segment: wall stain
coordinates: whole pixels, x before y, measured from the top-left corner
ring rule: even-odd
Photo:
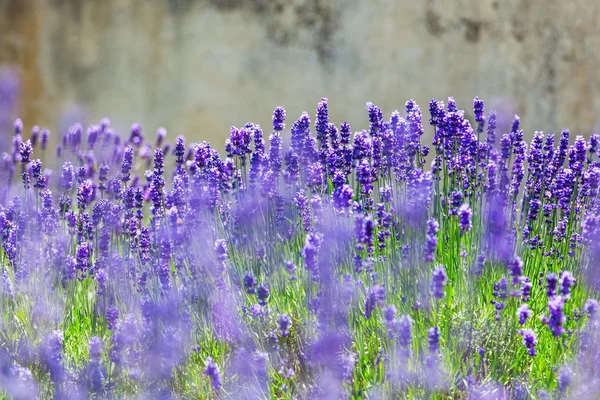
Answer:
[[[518,26],[514,25],[512,30],[512,34],[516,41],[520,43],[524,41],[526,36],[526,32],[525,28]]]
[[[531,8],[531,4],[528,0],[523,0],[519,2],[518,8],[515,11],[514,16],[512,17],[510,22],[511,26],[511,33],[515,40],[519,43],[523,43],[529,33],[529,29],[527,28],[531,26],[530,20]]]
[[[445,32],[445,28],[441,25],[441,19],[440,15],[433,10],[432,9],[428,9],[425,16],[426,20],[426,27],[429,33],[434,36],[439,37]]]
[[[67,9],[71,16],[68,20],[81,23],[83,18],[83,9],[85,1],[77,0],[52,0],[52,7],[58,9]]]
[[[168,10],[171,14],[177,15],[181,15],[185,13],[189,10],[191,6],[194,2],[194,0],[167,0],[167,4]]]
[[[428,32],[433,36],[440,37],[447,31],[448,27],[451,29],[464,29],[464,38],[467,42],[475,44],[481,40],[482,32],[488,25],[485,21],[467,17],[460,17],[456,20],[446,22],[449,24],[445,27],[442,23],[442,18],[439,13],[429,6],[425,12],[425,25]]]
[[[295,46],[312,48],[316,52],[318,60],[326,67],[333,65],[335,54],[334,40],[336,32],[341,28],[342,11],[330,0],[298,0],[294,1],[278,0],[167,0],[171,12],[181,13],[187,11],[195,3],[207,4],[221,12],[230,12],[241,11],[250,13],[262,23],[265,28],[268,39],[279,46]]]
[[[476,43],[480,41],[481,37],[481,33],[484,26],[484,22],[469,18],[463,17],[460,20],[466,30],[464,36],[465,40],[471,43]]]

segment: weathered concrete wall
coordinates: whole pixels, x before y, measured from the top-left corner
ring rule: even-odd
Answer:
[[[509,113],[518,110],[526,130],[554,131],[566,126],[576,133],[590,134],[600,117],[600,2],[585,0],[311,0],[0,0],[0,64],[18,66],[22,80],[19,112],[28,127],[35,123],[55,127],[59,116],[77,111],[90,122],[108,115],[122,131],[133,121],[141,121],[147,133],[164,124],[172,135],[183,133],[194,139],[224,139],[230,127],[252,120],[268,128],[271,111],[277,105],[286,106],[289,118],[296,118],[305,108],[313,113],[320,96],[328,96],[334,121],[348,120],[357,128],[366,126],[365,101],[374,101],[388,113],[403,106],[406,99],[413,98],[425,108],[430,97],[443,98],[453,94],[464,108],[470,107],[472,98],[477,95]]]

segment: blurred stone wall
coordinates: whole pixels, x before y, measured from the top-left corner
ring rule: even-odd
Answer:
[[[153,134],[159,125],[166,126],[170,137],[183,133],[192,140],[216,140],[220,148],[231,127],[253,120],[269,130],[271,112],[276,105],[287,107],[288,119],[297,118],[304,109],[312,113],[321,96],[329,97],[333,121],[348,120],[356,130],[367,126],[365,102],[371,101],[381,106],[387,115],[395,109],[402,109],[406,100],[414,97],[426,111],[428,99],[454,96],[461,107],[470,108],[474,95],[486,99],[488,111],[493,106],[508,120],[518,110],[528,135],[534,130],[556,131],[564,127],[587,135],[596,127],[600,114],[600,2],[587,0],[271,0],[0,0],[0,65],[5,72],[9,67],[20,76],[19,94],[14,111],[5,105],[0,111],[12,118],[20,114],[28,128],[35,123],[60,131],[74,119],[92,123],[107,115],[122,133],[133,121],[140,121],[147,134]]]

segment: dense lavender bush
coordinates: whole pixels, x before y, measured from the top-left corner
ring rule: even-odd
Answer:
[[[597,398],[600,394],[599,292],[600,222],[598,136],[572,138],[567,130],[558,135],[536,132],[528,145],[516,116],[509,132],[497,132],[497,113],[485,114],[484,100],[473,100],[474,127],[454,100],[429,102],[429,123],[434,136],[430,146],[423,143],[426,130],[421,109],[412,99],[387,119],[376,105],[367,103],[368,126],[353,133],[348,123],[337,125],[330,120],[328,99],[320,99],[313,126],[307,112],[290,124],[282,106],[275,109],[270,133],[253,123],[232,127],[225,145],[225,158],[207,142],[188,143],[184,137],[171,138],[163,127],[150,136],[136,123],[124,137],[111,128],[108,118],[86,130],[78,123],[58,135],[57,162],[48,169],[50,131],[33,126],[30,135],[20,119],[13,125],[11,146],[2,156],[0,179],[0,305],[0,389],[12,398],[420,398],[517,399],[558,397]]]

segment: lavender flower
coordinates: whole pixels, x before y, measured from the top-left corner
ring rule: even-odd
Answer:
[[[71,162],[67,162],[63,165],[60,180],[60,184],[63,190],[68,191],[72,189],[75,176],[75,172]]]
[[[257,294],[257,296],[259,300],[259,304],[266,307],[268,299],[270,295],[270,292],[267,286],[262,283],[258,285]]]
[[[494,148],[496,141],[496,135],[495,131],[497,122],[497,115],[495,111],[493,111],[489,114],[488,119],[487,135],[486,142],[490,148]]]
[[[427,222],[427,230],[424,249],[423,253],[424,255],[424,260],[427,262],[433,262],[435,257],[435,253],[438,241],[437,236],[439,225],[437,221],[433,219],[429,219]]]
[[[281,314],[278,319],[278,331],[281,336],[284,337],[288,336],[290,332],[292,322],[289,316],[285,314]]]
[[[572,381],[572,372],[568,367],[564,366],[560,368],[557,379],[558,381],[558,388],[560,392],[560,393],[565,394]]]
[[[563,271],[561,275],[560,282],[561,294],[567,296],[570,294],[571,287],[575,286],[576,282],[576,281],[572,274],[568,271]]]
[[[92,337],[89,342],[89,357],[90,361],[89,368],[89,378],[91,387],[93,392],[99,392],[103,386],[104,374],[100,366],[100,359],[102,351],[102,343],[99,337]]]
[[[222,385],[220,370],[216,363],[214,363],[212,357],[207,357],[205,362],[206,366],[204,372],[210,379],[211,385],[214,390],[219,390]]]
[[[14,123],[14,134],[17,135],[22,135],[23,127],[23,123],[21,119],[17,118]]]
[[[365,299],[364,306],[364,312],[363,316],[367,319],[371,318],[372,313],[376,306],[382,306],[385,295],[385,292],[383,286],[376,285],[371,288],[368,292]]]
[[[120,313],[119,309],[111,306],[107,309],[106,313],[107,329],[112,330],[116,329]]]
[[[345,382],[349,384],[352,382],[353,372],[357,361],[355,356],[351,353],[342,356],[342,377]]]
[[[317,262],[318,255],[322,241],[322,235],[315,233],[310,233],[306,236],[305,245],[302,253],[305,261],[305,265],[306,269],[312,273],[314,279],[318,279],[319,274]]]
[[[565,300],[562,296],[556,296],[549,299],[548,304],[549,316],[543,318],[543,322],[548,325],[549,328],[554,336],[561,336],[565,332],[563,326],[567,318],[563,315]]]
[[[436,99],[432,99],[429,103],[430,121],[430,125],[436,126],[443,121],[444,115],[444,106],[443,102],[434,100]]]
[[[508,268],[510,272],[510,274],[513,278],[513,284],[517,284],[521,281],[521,277],[523,273],[523,267],[524,263],[523,262],[519,256],[515,256],[508,264]]]
[[[382,310],[386,323],[389,324],[393,322],[395,318],[396,308],[395,306],[391,305],[383,308]]]
[[[141,125],[137,123],[135,123],[131,125],[130,130],[130,135],[128,141],[128,142],[133,144],[134,146],[139,147],[142,145],[143,141],[143,137]]]
[[[347,210],[351,207],[353,198],[353,191],[350,185],[345,184],[340,187],[336,188],[334,192],[334,205],[340,210]]]
[[[167,135],[167,132],[165,128],[164,127],[160,127],[157,129],[156,136],[156,147],[161,147],[163,142]]]
[[[33,152],[33,147],[30,139],[25,142],[21,142],[20,145],[20,150],[21,160],[22,164],[27,164],[31,161],[30,159],[31,155]]]
[[[50,370],[50,376],[56,387],[61,381],[64,373],[62,362],[63,359],[62,348],[64,338],[62,331],[56,330],[43,339],[41,351],[44,362]]]
[[[522,298],[523,296],[523,301],[529,301],[530,299],[530,294],[532,286],[532,284],[531,280],[527,277],[521,277],[520,281],[521,285],[520,287],[521,293]]]
[[[484,129],[485,122],[484,107],[484,101],[479,99],[477,96],[473,101],[473,106],[475,118],[475,121],[478,123],[477,130],[478,133],[482,133]]]
[[[412,343],[412,324],[413,322],[411,317],[407,315],[402,315],[396,322],[396,330],[398,337],[399,343],[402,347],[406,349],[410,347]]]
[[[286,110],[282,107],[276,107],[274,111],[272,119],[273,123],[273,129],[276,131],[282,131],[285,127]]]
[[[519,324],[524,325],[528,319],[532,316],[532,313],[527,304],[522,304],[517,310],[517,315],[519,319]]]
[[[244,287],[246,291],[246,293],[250,294],[254,294],[256,291],[255,286],[256,288],[257,282],[256,278],[252,272],[248,272],[250,273],[245,274],[243,280]]]
[[[440,299],[444,298],[444,288],[447,283],[447,277],[445,267],[442,265],[438,265],[440,266],[435,267],[432,274],[431,285],[430,284],[432,296],[435,298]]]
[[[556,295],[557,294],[558,278],[555,273],[549,273],[546,277],[546,293],[548,297],[552,297]]]
[[[458,215],[458,211],[462,204],[462,201],[464,197],[462,191],[458,190],[456,190],[452,192],[451,196],[450,205],[450,209],[449,211],[451,215]]]
[[[155,217],[160,218],[163,214],[163,201],[164,195],[163,190],[165,183],[163,178],[164,168],[164,156],[162,150],[156,147],[154,155],[154,168],[151,183],[151,198],[153,206],[152,212]]]
[[[91,180],[84,180],[79,186],[77,192],[77,196],[78,206],[81,210],[85,210],[90,203],[93,199],[94,193],[94,189],[93,184]]]
[[[97,361],[99,361],[101,356],[102,350],[102,343],[99,337],[92,337],[89,341],[89,354],[90,360]]]
[[[41,131],[40,138],[40,145],[42,150],[45,150],[47,147],[48,139],[49,141],[50,132],[48,129],[44,129]]]
[[[535,346],[537,345],[537,339],[534,331],[530,329],[526,328],[527,329],[522,329],[517,332],[523,337],[523,344],[526,348],[530,356],[535,356],[536,354]]]
[[[88,243],[81,243],[77,248],[76,254],[77,264],[77,269],[83,272],[82,276],[84,278],[89,266],[90,249]]]
[[[588,299],[585,304],[584,307],[584,311],[590,318],[591,319],[595,319],[597,315],[600,310],[600,306],[597,300],[593,299]]]
[[[185,162],[184,156],[185,154],[185,138],[182,136],[178,136],[176,140],[175,151],[174,149],[174,154],[177,158],[176,162],[177,162],[179,172],[180,171],[182,171],[184,167],[182,166]]]
[[[315,122],[315,129],[317,133],[317,140],[321,141],[325,140],[326,136],[327,129],[329,121],[328,108],[328,102],[327,98],[322,98],[320,102],[318,103]]]
[[[368,101],[367,107],[369,118],[370,126],[369,133],[372,138],[378,135],[382,119],[382,113],[379,107]]]
[[[130,175],[129,175],[133,165],[134,153],[132,146],[127,146],[124,153],[123,160],[121,166],[121,173],[122,175],[121,180],[124,182],[128,182],[130,179]]]
[[[436,326],[428,329],[428,340],[429,348],[430,352],[435,353],[439,352],[439,347],[440,333],[439,328]]]
[[[471,230],[472,226],[471,218],[472,214],[471,208],[470,208],[468,204],[464,203],[459,209],[460,222],[459,220],[460,227],[463,232],[467,232]]]

